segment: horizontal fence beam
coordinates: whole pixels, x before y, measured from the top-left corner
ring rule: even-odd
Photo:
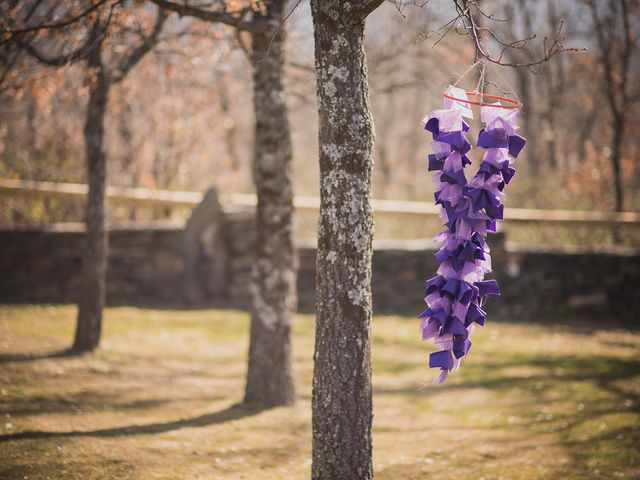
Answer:
[[[202,193],[187,191],[176,191],[153,189],[107,186],[107,196],[110,200],[121,203],[141,204],[167,206],[183,206],[192,207],[200,203],[203,197]],[[82,201],[86,197],[88,189],[86,184],[50,182],[43,182],[9,179],[0,179],[0,194],[13,194],[34,197],[62,198]]]
[[[505,221],[519,223],[545,223],[615,225],[627,225],[640,226],[640,212],[614,212],[507,208],[505,215]],[[110,201],[121,203],[152,206],[193,207],[204,198],[201,192],[108,186],[107,195]],[[0,179],[0,195],[20,195],[35,198],[62,198],[72,200],[83,200],[87,193],[87,184],[48,182],[40,182],[11,179]],[[420,216],[439,216],[439,208],[433,203],[410,201],[373,199],[372,204],[375,213],[403,216],[411,215]],[[220,194],[220,201],[224,207],[255,207],[257,199],[255,194]],[[320,201],[319,197],[295,196],[294,207],[302,211],[319,211]]]

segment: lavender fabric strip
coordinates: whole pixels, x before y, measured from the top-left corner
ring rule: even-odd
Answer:
[[[516,173],[512,165],[527,141],[517,134],[519,110],[485,106],[480,109],[482,128],[476,145],[485,150],[482,162],[474,176],[468,180],[464,168],[472,163],[466,154],[471,150],[471,145],[465,134],[470,128],[463,118],[471,112],[456,102],[445,101],[445,108],[434,111],[423,120],[424,128],[433,135],[433,153],[428,156],[427,170],[432,172],[436,186],[435,203],[440,205],[444,229],[436,238],[436,244],[440,247],[436,255],[439,266],[436,275],[425,282],[426,289],[425,300],[427,307],[418,317],[422,320],[420,330],[423,340],[433,340],[438,350],[430,354],[429,367],[441,369],[437,383],[444,382],[451,371],[458,368],[461,359],[467,355],[471,346],[470,336],[476,325],[484,325],[486,314],[482,307],[488,296],[500,294],[496,280],[483,279],[491,270],[490,250],[486,242],[487,232],[495,230],[497,221],[503,219],[504,208],[502,202],[505,187]]]

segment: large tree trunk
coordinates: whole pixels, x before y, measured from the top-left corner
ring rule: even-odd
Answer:
[[[254,288],[247,381],[245,393],[245,402],[273,406],[294,404],[295,395],[291,364],[290,332],[296,301],[296,257],[293,242],[293,198],[290,174],[291,154],[291,142],[283,84],[283,60],[285,33],[281,23],[286,2],[282,0],[266,4],[273,31],[252,35],[252,56],[255,120],[254,179],[258,196],[256,262],[254,268]]]
[[[84,131],[85,139],[85,150],[88,173],[88,192],[86,212],[86,229],[81,278],[80,297],[78,307],[77,327],[73,349],[77,351],[89,351],[95,349],[100,342],[102,315],[105,301],[106,279],[106,266],[108,250],[108,243],[105,222],[106,198],[106,156],[103,145],[104,135],[104,122],[110,85],[110,81],[102,65],[99,45],[93,49],[88,60],[90,84]]]
[[[366,14],[353,14],[358,5],[336,1],[311,0],[315,45],[315,61],[319,107],[320,181],[321,204],[319,221],[316,284],[316,324],[312,408],[313,438],[312,479],[372,479],[371,436],[372,406],[370,348],[371,293],[370,289],[373,224],[370,195],[373,160],[373,126],[369,108],[366,59],[364,48],[364,21]]]

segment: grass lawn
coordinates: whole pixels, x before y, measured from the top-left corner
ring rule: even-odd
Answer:
[[[107,309],[102,347],[98,352],[80,357],[60,355],[71,342],[76,309],[71,306],[0,306],[0,479],[307,479],[310,473],[310,406],[313,341],[313,317],[299,314],[295,325],[294,356],[299,403],[293,408],[258,410],[234,406],[242,397],[246,365],[248,315],[237,311],[205,310],[182,311],[121,308]],[[428,346],[418,341],[418,320],[400,317],[375,317],[373,323],[374,401],[374,467],[376,479],[584,479],[640,478],[640,332],[591,324],[548,326],[492,321],[474,333],[474,345],[461,369],[443,386],[431,385],[437,373],[426,368]]]

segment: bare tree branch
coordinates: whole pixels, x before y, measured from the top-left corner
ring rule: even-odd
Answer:
[[[365,18],[377,8],[385,1],[383,0],[364,0],[361,2],[361,10],[362,14]]]
[[[97,42],[101,42],[104,35],[104,30],[101,25],[99,19],[96,19],[86,41],[80,46],[71,52],[54,56],[49,56],[45,54],[29,42],[23,42],[22,39],[16,39],[16,42],[30,55],[42,63],[51,66],[58,67],[73,63],[87,58],[87,55]]]
[[[509,55],[512,50],[525,50],[537,35],[532,35],[524,38],[512,40],[506,40],[502,38],[492,29],[478,24],[476,17],[498,22],[508,22],[511,18],[497,18],[494,13],[488,13],[481,8],[478,0],[453,0],[457,15],[437,29],[428,31],[422,35],[418,42],[423,41],[433,35],[439,36],[434,45],[438,44],[450,31],[454,30],[461,35],[468,35],[472,40],[476,54],[476,59],[502,66],[521,68],[529,68],[540,65],[548,61],[553,57],[564,52],[576,52],[585,51],[585,48],[567,47],[563,45],[562,31],[565,23],[561,21],[551,41],[546,36],[542,41],[543,53],[540,57],[521,62],[504,59],[513,57]],[[495,55],[490,52],[488,46],[483,44],[482,33],[487,33],[496,44],[500,46],[500,51]]]
[[[497,57],[493,57],[490,52],[482,47],[479,36],[479,30],[471,11],[478,11],[477,0],[453,0],[458,6],[458,1],[466,7],[466,12],[463,17],[467,22],[469,33],[475,44],[477,56],[483,58],[487,61],[499,65],[520,68],[524,67],[528,68],[542,64],[548,61],[555,55],[565,52],[575,52],[586,51],[586,48],[581,48],[565,47],[562,42],[563,41],[562,32],[564,25],[564,21],[560,21],[556,31],[549,46],[547,45],[548,37],[544,37],[542,42],[543,52],[542,56],[527,62],[512,62],[504,61],[505,54],[510,49],[524,49],[529,41],[535,38],[535,34],[530,37],[510,42],[506,42],[500,41],[502,48]],[[494,39],[498,36],[491,34]]]
[[[165,21],[167,17],[163,9],[159,7],[155,24],[152,32],[147,36],[143,36],[141,43],[132,51],[130,55],[123,60],[120,65],[117,66],[112,74],[111,79],[114,83],[118,83],[124,79],[128,73],[148,52],[152,50],[157,43]]]
[[[232,26],[238,29],[254,33],[259,33],[267,31],[269,25],[260,16],[255,14],[251,8],[247,8],[234,12],[225,12],[206,10],[190,5],[186,1],[180,4],[167,0],[151,0],[157,5],[167,10],[175,12],[182,16],[190,16],[211,22],[221,23]],[[248,19],[248,14],[252,15],[252,18]]]
[[[55,23],[46,23],[20,29],[13,29],[6,27],[3,29],[3,33],[9,34],[9,40],[12,36],[35,32],[41,30],[52,30],[65,28],[73,24],[97,10],[104,5],[113,0],[100,0],[78,14],[63,21]],[[115,0],[114,5],[123,3],[124,0]],[[41,2],[37,2],[32,11],[34,11]],[[2,43],[8,40],[4,39]]]
[[[300,4],[302,0],[296,0],[296,3],[292,6],[290,10],[285,16],[282,21],[283,25],[286,22],[298,7]]]

